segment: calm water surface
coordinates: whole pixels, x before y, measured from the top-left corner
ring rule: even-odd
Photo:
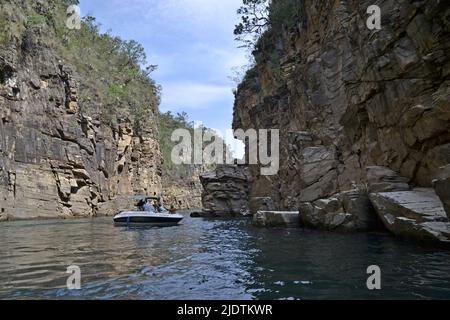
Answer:
[[[114,227],[111,218],[70,221],[37,221],[0,223],[0,299],[34,298],[39,299],[363,299],[386,299],[397,298],[406,299],[439,298],[450,299],[450,250],[427,247],[396,239],[381,233],[342,234],[292,229],[260,229],[252,227],[247,220],[230,221],[193,219],[186,217],[181,226],[166,228],[136,228]],[[378,264],[382,270],[382,290],[374,292],[366,289],[367,266]],[[82,290],[70,291],[66,289],[66,270],[69,265],[79,265],[82,273]]]

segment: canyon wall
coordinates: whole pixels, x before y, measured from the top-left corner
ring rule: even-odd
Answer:
[[[328,1],[304,0],[301,4],[295,24],[279,30],[268,30],[254,50],[256,65],[247,74],[237,91],[234,112],[233,129],[280,129],[280,170],[276,176],[261,176],[259,168],[253,165],[250,200],[270,197],[278,210],[296,210],[308,203],[354,189],[365,190],[368,184],[367,169],[376,166],[392,170],[405,177],[412,187],[431,187],[443,168],[450,163],[450,4],[445,1],[414,1],[408,0],[375,2],[381,7],[382,23],[381,30],[369,30],[365,24],[369,15],[365,12],[374,1],[356,0]]]
[[[187,210],[200,209],[202,205],[201,197],[203,189],[199,178],[204,171],[201,166],[192,166],[192,171],[190,175],[183,178],[177,177],[173,177],[164,173],[163,169],[162,187],[163,185],[163,198],[165,206],[169,208],[172,206],[178,210]]]
[[[89,87],[88,80],[66,59],[60,55],[45,35],[51,31],[49,26],[44,23],[32,28],[32,32],[17,32],[11,35],[10,40],[0,45],[0,219],[22,219],[91,216],[116,213],[120,207],[125,208],[132,200],[128,197],[134,194],[150,194],[161,192],[161,157],[158,140],[158,120],[157,107],[143,120],[145,124],[139,132],[135,130],[129,106],[117,99],[109,108],[121,110],[112,122],[106,121],[102,110],[105,106],[94,93],[91,98],[82,97],[80,87]],[[44,10],[53,12],[48,2],[30,3],[27,8],[8,0],[1,8],[13,22],[20,26],[29,25],[21,22],[27,16],[40,14]],[[90,66],[93,77],[104,80],[112,75],[97,72]],[[85,92],[99,90],[94,86]],[[143,97],[141,103],[151,105]]]

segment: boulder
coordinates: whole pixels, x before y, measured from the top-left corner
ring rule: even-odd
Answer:
[[[313,203],[308,203],[310,202],[300,204],[300,225],[304,227],[326,230],[352,230],[356,227],[352,215],[344,212],[340,202],[338,207],[336,207],[334,211],[327,211],[332,207],[324,208],[323,205],[328,201],[319,200]],[[334,203],[337,199],[333,198],[328,205]]]
[[[198,218],[202,217],[202,212],[201,212],[195,211],[197,212],[192,212],[190,215],[191,218]]]
[[[355,229],[360,230],[372,230],[381,228],[381,223],[373,206],[371,202],[368,194],[366,190],[360,190],[356,189],[351,191],[342,192],[338,197],[342,203],[344,211],[352,215],[355,223]]]
[[[429,188],[420,188],[410,191],[389,192],[375,193],[370,194],[370,198],[379,216],[387,229],[397,236],[403,236],[420,240],[441,242],[450,244],[450,223],[439,198],[433,189]]]
[[[105,202],[99,202],[96,214],[98,216],[113,216],[117,214],[122,211],[128,211],[131,209],[135,208],[136,201],[131,197],[127,196],[121,196],[117,197],[112,200]]]
[[[434,186],[436,193],[440,199],[443,204],[444,209],[446,212],[449,219],[450,219],[450,165],[441,168],[440,173],[438,177],[434,182]]]
[[[330,198],[317,200],[313,202],[300,203],[300,221],[303,226],[312,228],[328,230],[343,230],[348,231],[371,230],[379,228],[380,224],[375,211],[365,190],[360,190],[356,189],[347,191]]]
[[[371,166],[366,168],[367,172],[367,181],[370,193],[384,192],[405,191],[411,190],[409,184],[410,179],[401,176],[394,171],[388,168],[380,166]]]
[[[300,227],[299,212],[277,211],[259,211],[253,216],[253,221],[254,225],[264,227]]]
[[[276,208],[273,199],[269,197],[251,197],[249,201],[249,209],[251,214],[254,215],[259,211],[267,211],[276,210]]]
[[[3,222],[12,220],[15,218],[11,215],[2,213],[0,215],[0,222]]]

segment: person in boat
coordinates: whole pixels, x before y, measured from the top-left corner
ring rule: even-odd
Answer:
[[[155,202],[154,200],[153,207],[155,211],[155,212],[160,213],[161,211],[161,207],[156,200]]]
[[[153,208],[148,199],[143,206],[143,211],[148,212],[153,212]]]
[[[172,204],[169,210],[169,213],[172,214],[176,214],[177,212],[177,211],[173,205]]]
[[[139,211],[145,211],[144,206],[146,203],[145,199],[140,199],[137,204],[136,206],[139,208]]]

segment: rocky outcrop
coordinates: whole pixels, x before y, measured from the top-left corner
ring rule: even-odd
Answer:
[[[450,223],[441,202],[432,188],[423,188],[421,189],[415,189],[411,191],[390,192],[384,193],[372,193],[370,197],[384,224],[389,231],[396,235],[404,237],[408,237],[420,240],[431,241],[436,241],[450,244]]]
[[[330,198],[317,200],[313,202],[300,203],[300,216],[301,226],[327,230],[356,231],[360,231],[375,230],[379,228],[380,224],[375,211],[365,190],[351,190],[342,193]]]
[[[85,85],[74,67],[65,61],[37,35],[17,40],[0,47],[0,219],[19,219],[69,217],[81,217],[115,213],[120,204],[112,200],[122,196],[161,191],[160,164],[161,160],[158,141],[157,115],[153,114],[146,127],[138,133],[134,130],[131,118],[127,112],[128,106],[121,106],[119,101],[115,107],[124,111],[115,124],[105,121],[94,98],[92,102],[80,101],[80,86]]]
[[[303,223],[318,227],[352,229],[358,218],[346,208],[339,195],[349,190],[367,190],[377,193],[391,191],[403,192],[410,190],[410,186],[432,187],[434,179],[436,188],[443,201],[448,198],[445,178],[437,181],[440,168],[449,164],[450,124],[450,44],[449,4],[444,1],[378,1],[382,14],[382,30],[369,30],[366,25],[367,8],[374,3],[370,1],[329,1],[307,0],[301,2],[296,24],[269,30],[259,42],[254,53],[256,64],[248,73],[236,92],[233,129],[280,129],[280,170],[276,176],[261,176],[259,168],[251,168],[252,181],[249,198],[270,198],[275,210],[291,210],[300,208]],[[366,195],[363,206],[369,206]],[[251,211],[259,210],[255,204]]]
[[[299,227],[300,225],[299,212],[291,212],[269,211],[258,211],[253,217],[253,225],[261,227]]]
[[[369,192],[385,192],[402,191],[406,191],[410,190],[409,182],[410,180],[408,178],[400,176],[399,174],[388,168],[379,166],[371,166],[366,168],[367,172],[367,181]]]
[[[218,165],[215,171],[202,175],[200,179],[204,190],[202,196],[203,211],[200,215],[204,217],[232,217],[249,215],[249,208],[248,201],[250,180],[250,176],[247,168],[243,166],[227,165]]]
[[[276,208],[273,199],[269,197],[253,197],[251,198],[250,198],[248,206],[249,206],[250,213],[251,215],[255,215],[258,211],[271,211],[276,210]]]
[[[354,229],[354,218],[349,214],[342,211],[333,211],[334,208],[328,208],[324,209],[314,204],[310,203],[302,203],[300,206],[300,222],[301,226],[306,227],[317,229],[328,230],[334,230],[349,231]],[[331,203],[337,199],[330,199]]]

